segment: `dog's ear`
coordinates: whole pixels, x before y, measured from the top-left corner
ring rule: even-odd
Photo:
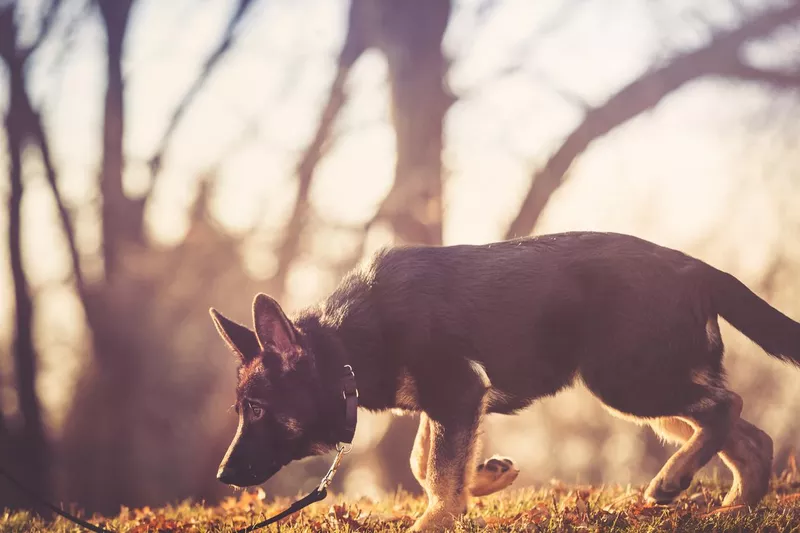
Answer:
[[[217,331],[228,346],[243,362],[257,356],[262,351],[255,333],[248,328],[233,321],[225,317],[213,308],[210,308],[209,311]]]
[[[271,348],[281,354],[293,353],[296,342],[296,336],[294,327],[284,313],[277,301],[263,293],[258,293],[255,298],[253,304],[253,314],[255,334],[262,349]]]

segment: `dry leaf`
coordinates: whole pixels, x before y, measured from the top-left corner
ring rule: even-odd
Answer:
[[[800,493],[795,493],[787,495],[778,498],[779,502],[784,504],[796,502],[800,502]]]
[[[742,511],[748,507],[745,505],[735,505],[731,506],[721,507],[712,511],[699,515],[700,518],[704,518],[716,515]]]

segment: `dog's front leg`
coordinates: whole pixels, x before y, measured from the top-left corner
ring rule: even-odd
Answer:
[[[455,519],[466,512],[467,506],[469,476],[474,470],[474,454],[477,432],[485,406],[483,395],[475,398],[468,409],[461,400],[458,413],[450,416],[429,417],[430,439],[430,448],[426,476],[424,482],[428,499],[428,506],[422,517],[414,525],[411,531],[437,531],[452,526]]]

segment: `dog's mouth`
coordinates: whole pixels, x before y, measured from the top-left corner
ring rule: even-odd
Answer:
[[[260,485],[264,483],[281,470],[286,463],[280,463],[276,462],[266,466],[261,469],[256,469],[251,466],[245,470],[241,471],[227,479],[223,478],[218,478],[228,485],[240,489]]]
[[[259,485],[265,482],[279,472],[284,465],[276,464],[278,465],[271,466],[267,471],[257,475],[253,476],[253,482],[248,486]]]

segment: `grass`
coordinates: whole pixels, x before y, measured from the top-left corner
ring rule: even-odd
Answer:
[[[676,503],[667,507],[646,505],[642,499],[642,488],[620,487],[569,486],[559,482],[551,482],[549,486],[538,489],[511,490],[475,500],[467,516],[455,525],[454,531],[553,532],[660,532],[664,531],[697,532],[739,531],[800,532],[800,480],[795,463],[791,462],[792,468],[773,480],[770,493],[760,505],[753,509],[719,507],[726,488],[714,480],[696,481]],[[125,532],[163,531],[230,532],[258,521],[279,511],[289,504],[289,500],[265,501],[265,494],[260,489],[256,492],[242,492],[214,507],[188,503],[156,509],[145,508],[134,510],[123,508],[118,516],[106,518],[94,517],[92,521],[114,531]],[[353,500],[331,497],[308,508],[263,531],[299,532],[328,531],[335,533],[404,531],[423,510],[425,505],[423,498],[399,492],[378,502],[365,499]],[[5,511],[0,517],[0,532],[53,532],[62,533],[80,531],[77,527],[60,518],[50,523],[23,511]]]

